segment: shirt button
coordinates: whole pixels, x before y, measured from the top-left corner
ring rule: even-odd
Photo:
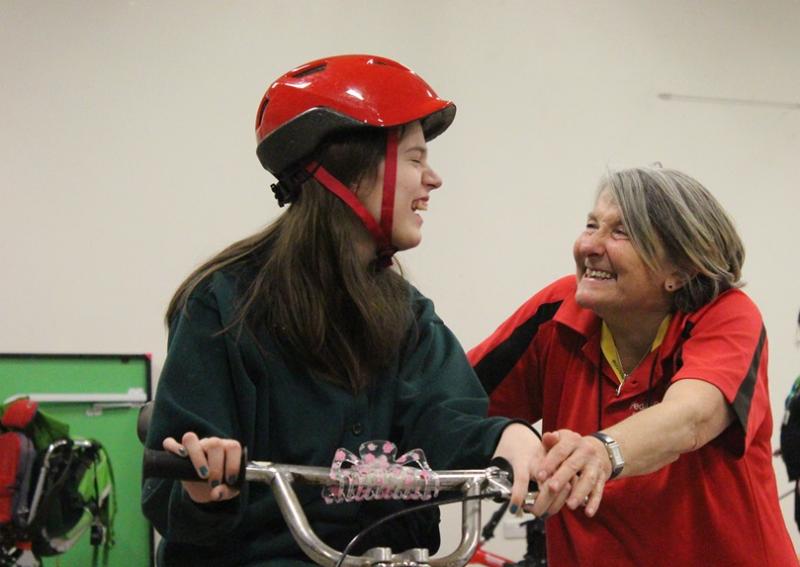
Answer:
[[[363,427],[361,423],[356,422],[352,425],[351,430],[353,434],[357,436],[362,434],[363,430]]]

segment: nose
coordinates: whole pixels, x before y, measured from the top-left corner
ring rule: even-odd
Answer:
[[[576,247],[583,256],[587,256],[602,255],[604,252],[605,237],[600,230],[587,230],[580,235],[576,243]]]
[[[442,179],[431,167],[427,167],[424,172],[422,180],[423,184],[428,190],[432,190],[437,189],[442,186]]]

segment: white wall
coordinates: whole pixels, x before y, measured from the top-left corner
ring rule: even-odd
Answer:
[[[773,415],[780,422],[782,400],[800,367],[794,329],[800,301],[797,164],[800,141],[800,110],[776,107],[660,100],[659,92],[800,103],[800,2],[795,0],[749,1],[456,1],[315,1],[31,2],[7,0],[0,3],[0,162],[3,174],[0,237],[0,350],[7,352],[152,352],[156,373],[165,353],[164,306],[181,278],[210,253],[268,223],[279,211],[267,189],[271,181],[255,159],[253,127],[257,104],[268,82],[291,67],[321,55],[366,51],[392,57],[414,68],[444,96],[456,101],[460,110],[452,130],[431,145],[431,158],[446,181],[426,213],[425,245],[400,257],[411,279],[437,302],[438,310],[468,348],[478,342],[531,293],[556,276],[572,271],[570,248],[591,203],[595,183],[606,165],[638,165],[655,161],[684,170],[704,182],[732,213],[747,244],[746,289],[762,308],[770,338]],[[791,533],[798,539],[788,500],[783,503]],[[776,459],[780,489],[788,488],[782,464]]]

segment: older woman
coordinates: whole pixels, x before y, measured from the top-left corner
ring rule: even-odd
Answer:
[[[610,172],[601,181],[594,206],[573,248],[578,275],[561,278],[533,296],[468,356],[491,397],[490,414],[543,422],[545,456],[538,465],[537,479],[554,493],[569,490],[565,509],[547,520],[548,556],[550,566],[599,565],[694,565],[780,566],[798,565],[779,507],[770,446],[772,423],[768,393],[766,333],[758,308],[739,288],[744,249],[731,220],[713,196],[697,181],[677,170],[640,168]],[[558,501],[548,511],[558,511]]]

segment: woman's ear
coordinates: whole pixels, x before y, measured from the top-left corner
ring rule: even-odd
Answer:
[[[674,293],[686,285],[686,284],[693,276],[682,271],[677,270],[672,272],[665,278],[664,287],[668,293]]]

